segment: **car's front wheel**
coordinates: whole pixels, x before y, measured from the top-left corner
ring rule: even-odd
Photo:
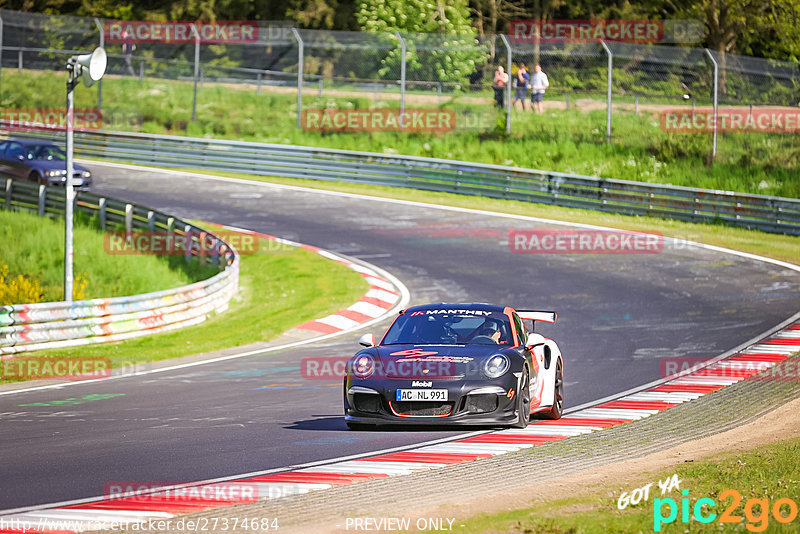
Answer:
[[[38,172],[34,171],[32,171],[29,175],[28,179],[33,182],[42,185],[46,185],[46,183],[44,179]]]
[[[517,405],[518,421],[513,426],[516,428],[526,428],[530,420],[530,382],[529,375],[527,367],[523,372],[520,388],[517,398]]]

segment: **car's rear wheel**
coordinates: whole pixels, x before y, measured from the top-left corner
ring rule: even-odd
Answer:
[[[561,418],[563,411],[564,388],[563,381],[563,375],[561,362],[560,358],[557,362],[557,366],[555,371],[554,390],[554,402],[552,407],[550,410],[541,413],[541,417],[544,419],[556,420]]]
[[[530,420],[530,392],[529,373],[527,367],[523,372],[520,389],[517,398],[517,405],[518,421],[513,426],[516,428],[526,428]]]
[[[37,172],[36,171],[32,171],[29,175],[28,179],[33,182],[42,185],[40,184],[45,184],[44,178]]]

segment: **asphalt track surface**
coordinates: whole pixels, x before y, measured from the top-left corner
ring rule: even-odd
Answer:
[[[541,332],[557,340],[565,356],[566,406],[574,406],[658,379],[663,358],[710,358],[753,338],[795,313],[800,292],[800,273],[751,259],[693,247],[667,247],[659,254],[513,254],[507,244],[509,228],[527,230],[549,226],[526,221],[269,186],[218,182],[183,176],[97,166],[95,191],[181,216],[238,226],[302,242],[363,259],[391,272],[409,286],[413,304],[432,302],[492,302],[523,308],[558,310],[559,323],[542,327]],[[0,396],[0,510],[103,495],[106,484],[125,481],[176,482],[203,480],[277,468],[445,438],[465,430],[348,432],[342,419],[341,388],[339,381],[303,381],[298,367],[302,357],[352,355],[361,331],[311,345],[265,354],[141,376]],[[40,405],[93,394],[111,396],[75,405]],[[379,335],[386,323],[368,329]]]

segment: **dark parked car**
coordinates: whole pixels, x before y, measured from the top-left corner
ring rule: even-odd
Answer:
[[[40,184],[51,185],[64,185],[66,181],[66,154],[61,148],[53,143],[44,141],[11,139],[0,143],[0,174],[11,178],[26,179]],[[92,183],[91,171],[82,165],[74,164],[73,187],[80,189],[87,189]]]

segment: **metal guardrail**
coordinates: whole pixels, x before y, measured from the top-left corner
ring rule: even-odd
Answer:
[[[119,229],[128,235],[135,231],[161,232],[175,236],[176,243],[181,243],[187,261],[196,256],[218,265],[222,271],[211,278],[182,287],[139,295],[68,302],[56,302],[0,306],[0,356],[28,351],[115,341],[202,323],[212,311],[223,311],[238,290],[239,256],[232,247],[211,233],[164,213],[121,201],[81,191],[76,194],[74,211],[97,217],[102,229]],[[0,182],[0,206],[10,209],[33,211],[42,216],[63,214],[65,202],[64,188],[36,184],[4,178]]]
[[[800,200],[796,199],[601,178],[570,174],[440,159],[271,144],[107,131],[75,134],[75,148],[77,156],[167,167],[215,170],[261,175],[394,186],[516,200],[624,214],[668,218],[693,222],[722,223],[770,232],[800,235]],[[44,138],[42,133],[14,133],[15,136]]]

